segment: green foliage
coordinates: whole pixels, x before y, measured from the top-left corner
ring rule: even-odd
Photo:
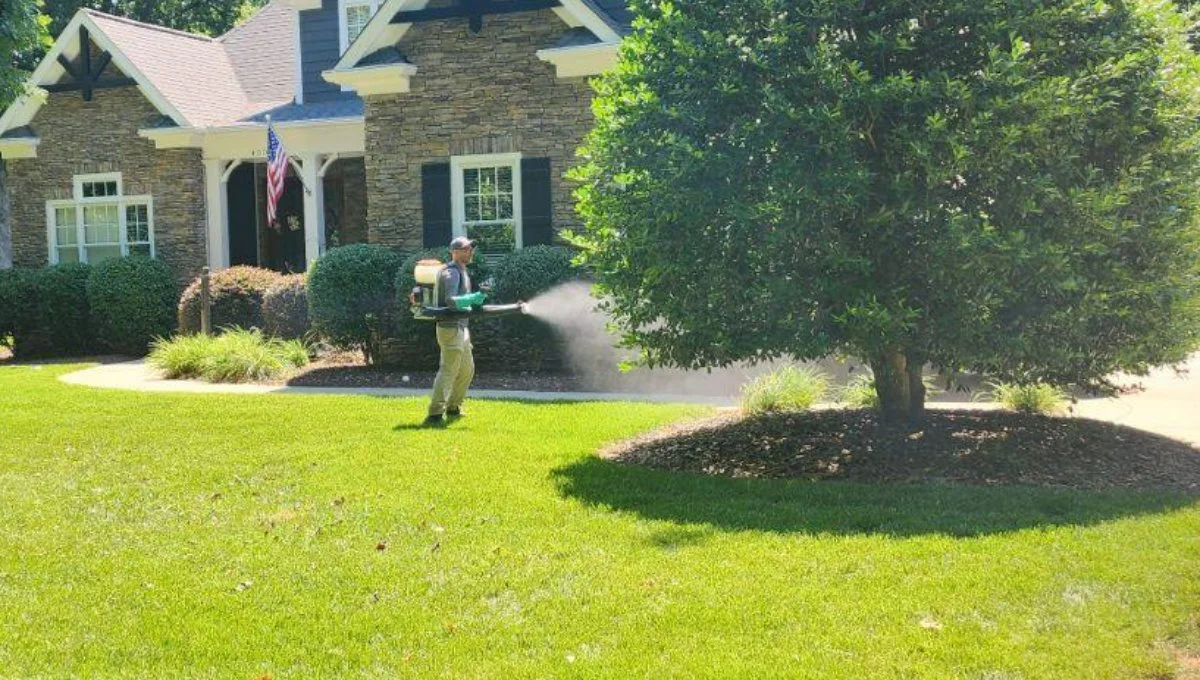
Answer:
[[[751,381],[742,388],[740,403],[743,411],[753,414],[807,410],[825,398],[829,390],[829,377],[813,367],[791,365],[789,364]]]
[[[851,408],[878,409],[879,405],[879,399],[873,376],[866,373],[862,373],[853,377],[845,387],[841,390],[840,401],[847,406]]]
[[[32,68],[41,52],[49,43],[48,26],[50,21],[39,13],[40,0],[5,0],[0,7],[0,111],[6,108],[19,96],[24,94],[28,70]]]
[[[38,311],[36,301],[36,271],[24,269],[0,270],[0,345],[11,343],[19,346],[22,337],[37,325]]]
[[[45,0],[45,11],[52,21],[51,28],[52,34],[56,36],[62,31],[78,9],[86,7],[148,23],[191,32],[215,36],[226,32],[251,15],[255,9],[265,4],[265,0],[207,0],[203,2],[191,2],[187,0]]]
[[[56,356],[66,356],[86,354],[95,348],[94,322],[91,316],[87,290],[87,282],[91,273],[91,266],[81,263],[68,263],[38,269],[34,277],[38,329],[43,331],[48,342],[47,352]]]
[[[271,270],[256,267],[238,266],[210,274],[211,324],[214,331],[232,327],[249,328],[264,328],[263,305],[264,297],[269,289],[283,281],[283,276]],[[201,309],[200,298],[201,280],[198,276],[185,290],[181,297],[178,308],[178,326],[181,333],[197,333],[201,331]]]
[[[314,329],[336,346],[347,349],[361,349],[370,361],[375,354],[372,337],[391,317],[394,310],[396,277],[403,258],[392,250],[380,245],[356,244],[333,249],[315,263],[308,277],[308,291],[309,313]]]
[[[904,366],[931,365],[1016,380],[1105,386],[1105,376],[1181,360],[1200,344],[1200,191],[1200,64],[1186,43],[1187,21],[1167,3],[1139,0],[1123,3],[890,2],[750,0],[634,1],[640,27],[624,41],[618,67],[598,80],[597,127],[587,140],[577,178],[584,230],[571,239],[581,247],[627,345],[639,348],[649,364],[697,368],[783,356],[806,360],[838,354],[860,357],[888,379],[886,412],[910,407]]]
[[[540,245],[515,251],[503,259],[497,267],[495,272],[496,284],[494,293],[497,300],[506,302],[527,301],[559,284],[570,280],[578,276],[578,271],[572,262],[575,253],[567,247]]]
[[[990,395],[993,400],[1009,410],[1018,412],[1051,415],[1062,413],[1066,410],[1068,397],[1064,391],[1054,386],[1042,383],[1027,384],[1001,383],[993,385]]]
[[[175,325],[178,289],[170,268],[160,260],[136,256],[106,261],[94,267],[87,283],[88,298],[99,340],[112,350],[123,354],[144,355],[153,339],[169,336]]]
[[[265,332],[275,338],[300,340],[309,336],[311,329],[308,308],[306,279],[304,275],[284,276],[283,280],[271,287],[264,296],[262,310]]]
[[[232,383],[278,379],[292,370],[308,364],[308,353],[302,342],[295,340],[281,340],[264,336],[261,331],[232,328],[221,336],[181,335],[169,340],[159,340],[154,343],[148,360],[151,365],[161,370],[168,379],[202,378],[211,382]]]

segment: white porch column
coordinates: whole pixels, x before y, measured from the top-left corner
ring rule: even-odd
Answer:
[[[300,156],[301,176],[304,186],[304,223],[307,267],[311,268],[314,263],[325,251],[325,205],[323,179],[320,172],[324,155],[315,153],[307,153]]]
[[[215,272],[229,267],[228,216],[227,185],[224,180],[227,161],[220,159],[204,159],[205,170],[206,194],[208,267]]]

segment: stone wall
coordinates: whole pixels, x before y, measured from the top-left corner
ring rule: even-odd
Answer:
[[[422,246],[421,169],[426,162],[448,162],[451,155],[520,151],[525,157],[547,157],[551,159],[555,230],[578,224],[570,187],[562,175],[576,163],[573,155],[592,125],[591,88],[583,78],[558,79],[553,65],[538,60],[535,51],[553,46],[567,27],[551,10],[485,17],[483,31],[472,35],[464,18],[413,25],[398,47],[418,69],[409,93],[366,98],[366,170],[369,199],[367,220],[370,241],[411,250]]]
[[[14,262],[16,266],[39,267],[48,264],[46,201],[72,198],[74,175],[107,172],[122,172],[125,195],[152,195],[157,256],[173,269],[181,283],[195,277],[206,263],[205,182],[199,149],[156,150],[152,141],[137,136],[137,130],[147,126],[160,115],[135,87],[97,90],[92,102],[84,102],[79,92],[53,93],[30,124],[41,138],[36,158],[7,161]]]

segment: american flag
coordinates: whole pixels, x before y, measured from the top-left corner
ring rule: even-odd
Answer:
[[[277,203],[284,190],[284,182],[288,167],[288,155],[271,125],[268,125],[268,132],[267,201],[267,220],[269,225],[274,225],[277,221]]]

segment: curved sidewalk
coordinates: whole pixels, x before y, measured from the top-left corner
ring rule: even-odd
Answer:
[[[284,385],[242,384],[215,384],[194,380],[165,380],[143,360],[102,365],[60,376],[61,381],[69,384],[99,388],[171,393],[291,394],[310,395],[351,395],[402,398],[428,396],[429,389],[399,388],[370,388],[296,387]],[[661,395],[581,392],[538,392],[471,389],[470,398],[539,401],[596,401],[704,404],[718,406],[732,406],[735,402],[730,398],[690,395]]]
[[[1185,365],[1185,374],[1177,374],[1170,369],[1157,370],[1145,378],[1121,381],[1128,383],[1140,383],[1145,390],[1114,399],[1083,399],[1074,405],[1073,415],[1129,426],[1200,445],[1200,354]],[[396,388],[335,388],[214,384],[190,380],[163,380],[143,361],[131,361],[98,366],[61,376],[63,382],[90,387],[158,392],[257,394],[350,395],[386,397],[426,397],[428,389]],[[536,392],[493,390],[472,390],[471,398],[540,401],[608,401],[703,404],[724,407],[736,405],[733,398],[692,395],[662,395],[574,392]],[[967,402],[929,403],[930,408],[986,409],[995,405]]]

